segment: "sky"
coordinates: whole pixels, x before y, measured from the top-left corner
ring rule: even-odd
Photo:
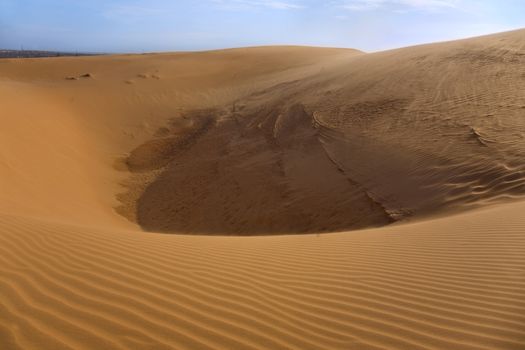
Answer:
[[[92,52],[138,52],[200,50],[263,45],[305,45],[355,48],[370,52],[425,43],[469,37],[525,27],[525,0],[277,0],[0,0],[0,48]]]

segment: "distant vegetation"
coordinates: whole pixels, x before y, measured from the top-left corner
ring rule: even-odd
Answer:
[[[73,56],[83,56],[98,55],[100,54],[88,53],[61,52],[51,51],[24,50],[0,50],[0,58],[33,58],[50,57]]]

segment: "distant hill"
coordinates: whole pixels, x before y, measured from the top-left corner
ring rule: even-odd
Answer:
[[[85,56],[98,55],[100,54],[88,53],[81,53],[65,52],[49,51],[27,50],[0,50],[0,58],[34,58],[49,57],[72,56]]]

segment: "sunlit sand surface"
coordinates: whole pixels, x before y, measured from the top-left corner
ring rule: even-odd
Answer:
[[[525,349],[525,30],[483,37],[368,54],[356,50],[298,47],[265,47],[189,53],[0,60],[0,349]]]

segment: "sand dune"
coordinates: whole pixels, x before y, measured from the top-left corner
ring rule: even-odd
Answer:
[[[491,37],[371,54],[351,54],[342,59],[333,56],[323,68],[311,67],[302,79],[292,79],[239,96],[233,103],[182,116],[187,122],[196,124],[185,129],[175,125],[134,150],[127,161],[139,178],[130,185],[134,194],[139,186],[144,188],[140,196],[123,196],[127,211],[136,215],[136,221],[147,231],[256,234],[303,232],[329,232],[382,225],[397,220],[449,211],[470,209],[499,201],[520,198],[525,194],[525,118],[525,80],[520,78],[525,64],[521,31]],[[144,173],[151,169],[139,160],[157,161],[156,173],[144,182]],[[191,147],[185,146],[187,135],[191,135]],[[162,162],[155,158],[164,155]]]
[[[266,47],[195,53],[0,60],[0,272],[0,344],[2,349],[524,349],[525,341],[525,161],[525,30],[477,38],[369,54],[354,50],[293,47]]]
[[[228,238],[222,237],[169,236],[116,230],[99,230],[15,217],[2,217],[2,303],[2,342],[6,348],[124,348],[195,348],[390,349],[522,349],[525,341],[524,267],[525,262],[524,205],[518,204],[458,217],[384,229],[324,235]]]

